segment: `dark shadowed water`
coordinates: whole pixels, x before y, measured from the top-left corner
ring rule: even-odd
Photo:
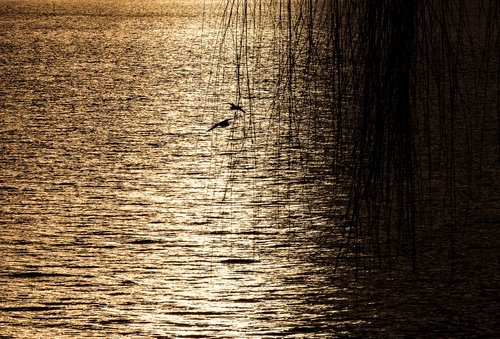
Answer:
[[[18,338],[49,337],[109,337],[125,335],[151,337],[223,337],[302,336],[308,333],[328,337],[364,322],[347,316],[348,293],[331,282],[328,267],[313,259],[319,252],[316,238],[328,210],[319,197],[335,183],[316,182],[313,173],[302,173],[292,165],[307,156],[308,168],[318,173],[326,169],[322,157],[311,152],[277,153],[269,145],[280,143],[259,132],[265,131],[268,122],[237,118],[229,128],[206,132],[214,121],[233,116],[225,102],[234,100],[230,96],[207,100],[207,84],[213,81],[213,53],[218,31],[202,13],[202,2],[125,2],[102,4],[96,1],[1,1],[0,16],[0,200],[0,253],[3,261],[0,270],[0,336]],[[270,105],[268,93],[262,88],[260,106]],[[312,219],[317,228],[310,227]]]

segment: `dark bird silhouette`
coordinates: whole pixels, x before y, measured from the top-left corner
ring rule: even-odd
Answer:
[[[213,125],[208,131],[208,132],[216,128],[216,127],[220,127],[223,128],[229,126],[229,121],[234,119],[230,118],[228,118]]]
[[[243,108],[239,105],[237,105],[233,103],[228,103],[230,106],[230,110],[238,110],[244,113],[246,113]]]

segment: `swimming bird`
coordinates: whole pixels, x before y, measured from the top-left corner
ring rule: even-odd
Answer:
[[[237,105],[233,103],[228,103],[230,106],[230,110],[238,110],[244,113],[246,113],[243,108],[239,105]]]
[[[229,121],[234,119],[230,118],[229,118],[224,120],[223,120],[213,125],[207,132],[208,132],[216,128],[216,127],[220,127],[223,128],[229,126]]]

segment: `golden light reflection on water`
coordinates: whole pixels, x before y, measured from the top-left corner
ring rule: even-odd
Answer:
[[[258,115],[269,93],[263,85],[256,93],[262,96],[254,107],[253,123],[245,116],[227,128],[205,133],[215,120],[231,115],[223,100],[210,99],[207,105],[203,86],[210,77],[212,38],[206,35],[210,28],[200,31],[194,16],[160,14],[156,16],[118,15],[80,16],[89,10],[74,3],[62,4],[55,16],[37,15],[37,5],[29,15],[22,11],[13,19],[2,14],[1,31],[13,48],[0,52],[7,62],[0,77],[3,96],[1,128],[1,223],[0,248],[4,263],[0,272],[2,334],[16,337],[171,336],[242,337],[299,335],[313,331],[327,337],[338,323],[328,315],[346,312],[332,301],[337,293],[324,267],[309,254],[318,252],[315,229],[306,228],[312,218],[321,226],[321,205],[316,194],[331,183],[317,183],[297,166],[283,166],[279,163],[301,162],[304,156],[298,151],[277,154],[272,151],[266,114]],[[320,160],[315,169],[321,172]]]

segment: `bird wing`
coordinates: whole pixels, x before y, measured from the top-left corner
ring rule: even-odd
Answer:
[[[229,103],[229,102],[227,103],[231,106],[230,109],[233,110],[238,110],[246,114],[245,110],[239,105],[233,104],[235,103]]]
[[[220,123],[217,123],[213,125],[207,132],[209,132],[220,125]]]

